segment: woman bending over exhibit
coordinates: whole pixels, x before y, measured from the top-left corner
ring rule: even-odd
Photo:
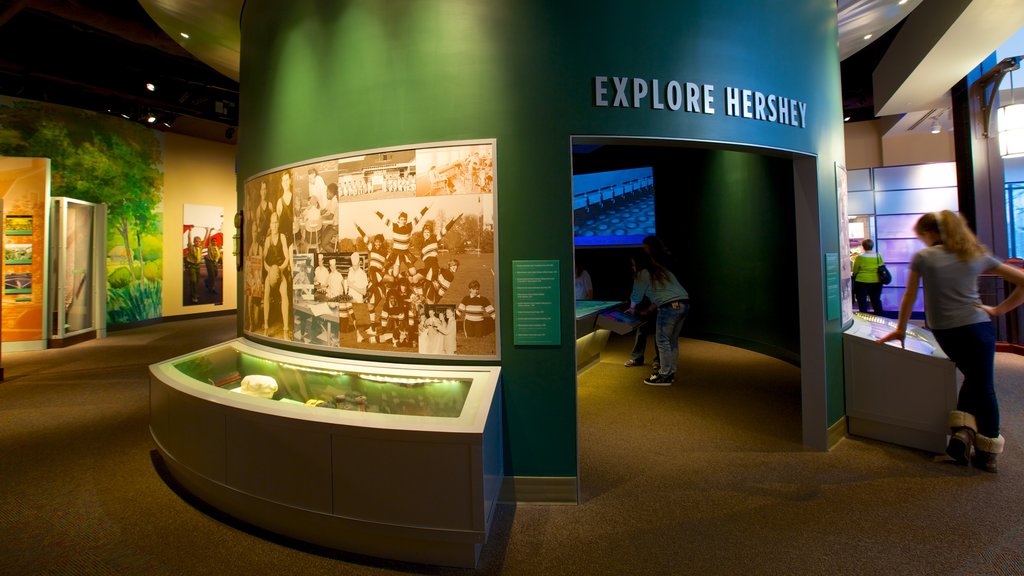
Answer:
[[[632,315],[645,296],[657,307],[655,338],[660,364],[658,371],[651,374],[644,382],[649,385],[666,386],[673,384],[678,358],[678,344],[680,332],[690,307],[688,294],[671,271],[652,259],[651,255],[644,251],[638,251],[633,257],[634,283],[628,313]]]
[[[263,264],[266,275],[264,290],[263,315],[265,335],[270,336],[269,319],[273,288],[277,288],[280,295],[281,316],[282,330],[288,325],[288,308],[290,293],[290,289],[285,279],[290,277],[290,253],[285,235],[279,231],[279,215],[274,211],[270,216],[270,230],[265,242],[263,253]]]
[[[926,322],[944,353],[953,361],[964,377],[958,398],[957,409],[950,413],[949,422],[952,434],[947,449],[947,454],[962,466],[972,462],[976,467],[989,472],[997,472],[996,456],[1003,451],[1004,440],[1000,433],[999,407],[994,386],[995,336],[991,318],[1005,313],[1024,303],[1024,272],[1002,263],[990,255],[958,215],[948,210],[925,214],[915,224],[915,234],[927,246],[913,256],[895,330],[879,339],[880,343],[896,340],[903,344],[907,324],[917,296],[919,281],[923,279]],[[995,307],[981,304],[977,284],[978,275],[989,271],[1016,285],[1011,295]]]

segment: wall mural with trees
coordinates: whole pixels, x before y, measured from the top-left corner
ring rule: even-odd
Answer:
[[[32,101],[0,97],[0,155],[51,158],[51,196],[63,196],[106,205],[108,214],[106,264],[108,300],[107,305],[107,324],[124,324],[161,317],[163,268],[162,255],[163,145],[161,133],[122,119],[67,107]]]

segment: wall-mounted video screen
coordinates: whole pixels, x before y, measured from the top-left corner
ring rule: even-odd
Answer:
[[[644,237],[655,234],[655,195],[653,167],[641,167],[573,175],[574,236],[576,246],[640,246]]]

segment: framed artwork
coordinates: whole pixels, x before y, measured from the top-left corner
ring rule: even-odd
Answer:
[[[32,235],[33,223],[33,217],[30,215],[5,215],[5,235],[12,236],[28,236]]]

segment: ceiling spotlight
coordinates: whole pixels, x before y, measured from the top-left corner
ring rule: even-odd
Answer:
[[[868,40],[872,38],[873,36],[873,34],[868,34],[863,37],[864,40]]]
[[[189,39],[190,37],[190,35],[189,34],[185,32],[181,32],[180,35],[181,37],[185,39]]]
[[[155,115],[151,114],[146,118],[146,121],[149,123],[154,123],[156,120],[157,119]]]
[[[933,117],[932,119],[930,132],[933,134],[937,134],[941,133],[941,126],[938,119]]]
[[[844,122],[848,122],[852,119],[851,118],[850,116],[846,116],[845,118],[844,116]]]
[[[146,83],[145,86],[147,90],[151,92],[155,92],[156,88],[155,84],[151,83]]]
[[[908,0],[900,0],[898,3],[898,5],[902,5],[906,4]]]

